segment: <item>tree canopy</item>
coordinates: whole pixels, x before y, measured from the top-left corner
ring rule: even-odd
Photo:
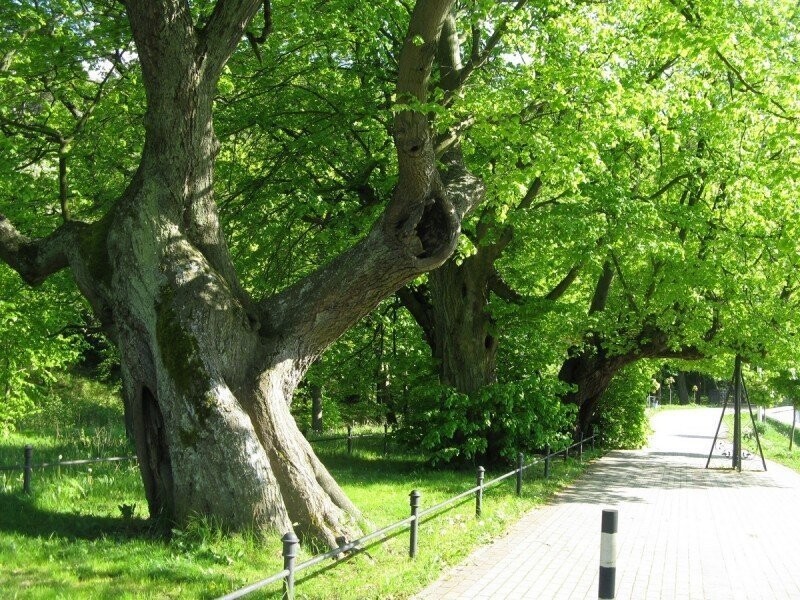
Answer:
[[[650,377],[633,365],[643,359],[706,360],[732,353],[781,371],[795,360],[800,217],[798,201],[798,9],[789,2],[588,2],[398,1],[376,5],[350,0],[307,2],[220,0],[215,2],[46,0],[6,3],[0,10],[0,259],[38,291],[27,289],[3,266],[3,326],[14,333],[0,350],[6,422],[28,409],[42,383],[80,353],[77,322],[101,327],[120,350],[126,406],[152,511],[180,519],[193,510],[218,515],[235,526],[253,523],[300,529],[331,544],[358,514],[318,462],[287,412],[296,388],[308,370],[308,383],[335,395],[374,398],[373,414],[391,419],[438,457],[511,454],[525,444],[541,445],[568,431],[577,411],[577,432],[615,404],[627,406]],[[216,503],[200,469],[229,463],[239,465],[226,477],[219,503],[240,502],[240,515]],[[224,453],[211,440],[231,442]],[[629,377],[608,388],[620,372]]]

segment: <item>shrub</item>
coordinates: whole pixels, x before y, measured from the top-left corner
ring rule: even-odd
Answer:
[[[619,448],[640,448],[648,441],[649,425],[646,413],[646,399],[651,386],[651,370],[645,362],[638,362],[623,368],[614,379],[599,403],[598,412],[604,443],[609,446]]]
[[[445,386],[437,385],[413,390],[415,410],[402,421],[398,430],[398,437],[407,444],[421,449],[429,455],[432,463],[462,463],[478,460],[485,464],[501,461],[512,462],[520,451],[528,453],[540,450],[547,444],[556,446],[567,439],[567,433],[574,418],[574,407],[562,405],[554,393],[535,379],[520,382],[498,383],[487,386],[472,395],[463,394]]]

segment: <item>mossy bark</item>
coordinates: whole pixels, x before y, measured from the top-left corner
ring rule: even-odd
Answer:
[[[46,238],[31,240],[0,215],[0,257],[33,286],[67,266],[120,351],[126,418],[133,435],[151,514],[179,524],[194,514],[206,515],[228,529],[292,530],[330,545],[357,534],[358,512],[316,457],[288,411],[293,392],[310,364],[336,339],[386,297],[422,273],[441,265],[455,249],[462,217],[481,196],[483,185],[462,166],[439,173],[426,116],[408,111],[398,116],[395,142],[399,167],[397,187],[389,205],[361,241],[294,285],[268,298],[252,299],[241,287],[219,221],[213,194],[214,160],[220,146],[213,129],[212,110],[217,81],[262,0],[219,1],[200,26],[186,3],[173,0],[131,0],[125,3],[147,100],[141,161],[125,192],[101,220],[91,224],[68,221]],[[423,38],[423,49],[433,48],[453,0],[419,2],[411,17],[407,40],[400,57],[397,95],[425,99],[434,56],[411,42]]]
[[[459,264],[451,260],[428,276],[431,298],[432,327],[430,333],[433,355],[439,366],[441,381],[462,393],[473,394],[496,380],[496,369],[497,340],[494,335],[492,319],[488,307],[489,287],[488,283],[492,265],[482,261],[482,254],[475,254]]]

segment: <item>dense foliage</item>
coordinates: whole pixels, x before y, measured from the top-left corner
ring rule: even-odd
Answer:
[[[389,300],[335,344],[310,371],[294,402],[295,416],[308,427],[312,388],[321,389],[327,426],[365,420],[390,423],[401,439],[426,449],[434,460],[468,460],[495,445],[495,455],[511,458],[518,449],[537,449],[569,431],[575,408],[559,402],[571,386],[558,378],[566,356],[625,356],[628,363],[606,391],[595,411],[611,442],[628,445],[643,442],[643,407],[650,379],[661,371],[656,363],[631,364],[643,357],[725,359],[739,351],[752,363],[785,373],[797,356],[796,323],[800,222],[797,200],[798,9],[790,2],[714,2],[501,3],[460,1],[454,14],[462,31],[501,33],[485,63],[452,98],[440,86],[425,109],[439,132],[458,131],[468,165],[487,182],[486,201],[467,224],[454,261],[459,264],[493,247],[492,267],[503,286],[486,289],[484,310],[498,344],[496,367],[483,389],[468,393],[443,386],[423,332],[397,300]],[[221,215],[245,287],[260,294],[282,290],[348,246],[367,228],[391,196],[396,168],[391,128],[398,101],[392,95],[409,10],[403,2],[372,3],[336,0],[323,3],[271,2],[271,33],[262,44],[241,43],[218,85],[216,126],[221,143],[216,182]],[[141,143],[143,101],[139,69],[124,19],[102,18],[122,11],[115,3],[7,3],[0,12],[0,208],[30,234],[48,232],[69,214],[92,221],[117,196],[134,170]],[[32,411],[46,395],[53,373],[75,363],[85,342],[74,334],[87,312],[66,281],[51,281],[35,292],[23,287],[5,266],[0,266],[0,422],[6,427]],[[489,43],[489,38],[464,40],[464,58]],[[556,298],[551,292],[572,272],[572,276]],[[259,31],[262,16],[250,28]]]

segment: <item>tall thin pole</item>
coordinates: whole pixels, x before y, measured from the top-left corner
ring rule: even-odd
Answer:
[[[733,447],[732,468],[741,471],[742,434],[741,429],[741,417],[742,377],[742,363],[741,356],[737,354],[735,359],[734,380],[734,418]]]
[[[744,397],[746,399],[750,415],[754,433],[756,439],[758,451],[761,458],[764,471],[767,471],[767,468],[758,430],[749,397],[749,392],[742,376],[741,384]]]
[[[730,394],[726,393],[723,401],[723,405],[722,410],[718,424],[708,457],[707,462],[705,468],[709,468],[710,462],[712,458],[714,449],[718,439],[725,412],[728,404],[729,395]]]
[[[616,536],[618,529],[618,511],[614,509],[604,509],[602,513],[601,528],[601,542],[598,599],[603,600],[612,600],[616,598]]]

